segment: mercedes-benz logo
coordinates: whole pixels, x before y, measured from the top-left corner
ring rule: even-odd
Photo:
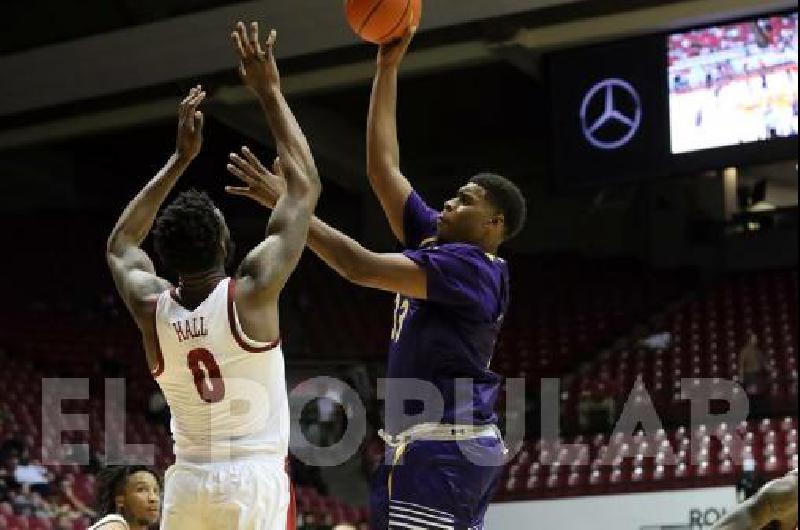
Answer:
[[[630,142],[639,130],[643,113],[639,94],[632,84],[622,79],[616,78],[608,78],[597,83],[589,90],[583,100],[580,112],[580,116],[583,134],[589,143],[598,149],[611,150],[621,148]],[[599,116],[596,109],[601,109]]]

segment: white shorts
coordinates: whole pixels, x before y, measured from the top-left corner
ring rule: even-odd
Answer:
[[[275,460],[254,457],[225,463],[196,464],[181,462],[170,467],[165,474],[165,488],[160,530],[294,530],[295,524],[290,480],[282,463],[278,464]]]

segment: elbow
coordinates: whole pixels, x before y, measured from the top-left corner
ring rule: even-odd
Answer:
[[[124,256],[131,246],[138,246],[131,236],[115,228],[110,235],[106,243],[106,256],[108,261],[113,257],[120,258]]]
[[[287,160],[284,164],[284,170],[291,178],[287,178],[287,192],[298,197],[309,198],[316,202],[322,191],[322,182],[316,165],[312,158],[299,156],[293,158],[294,162]]]
[[[368,174],[378,174],[393,165],[393,158],[381,147],[380,142],[370,141],[368,143],[366,156],[367,168]]]
[[[358,267],[351,267],[343,270],[342,274],[345,280],[346,280],[350,283],[363,287],[371,287],[368,274],[365,271]]]
[[[311,192],[321,193],[322,184],[318,169],[314,160],[310,153],[305,153],[305,155],[302,159],[302,164],[305,184]]]
[[[378,160],[378,157],[375,156],[368,153],[367,158],[367,175],[371,181],[376,175],[380,174],[382,165]]]
[[[343,273],[344,278],[351,283],[358,285],[363,285],[364,277],[365,277],[363,271],[358,267],[349,266],[344,268]]]
[[[368,157],[367,170],[369,181],[379,181],[384,180],[400,170],[397,164],[389,158],[381,156],[382,157]]]
[[[315,203],[321,195],[322,191],[322,183],[318,173],[315,168],[310,179],[309,186],[309,194],[313,199]]]
[[[336,260],[330,264],[335,271],[345,280],[350,283],[359,284],[359,279],[361,278],[362,274],[359,267],[355,261],[339,255]]]
[[[310,215],[313,215],[313,212],[320,197],[322,192],[322,185],[318,176],[314,178],[310,178],[308,182],[303,184],[300,191],[306,202],[310,211]]]
[[[307,207],[313,213],[322,191],[322,185],[318,177],[299,180],[291,183],[287,188],[287,197],[291,197],[294,201],[305,208]]]
[[[113,256],[118,255],[118,241],[119,239],[117,235],[116,230],[110,234],[110,235],[106,243],[106,258],[109,259]]]
[[[343,271],[345,279],[354,284],[364,287],[373,287],[375,282],[375,268],[372,264],[372,260],[370,260],[371,252],[365,250],[363,254],[359,253]]]
[[[368,164],[367,172],[368,180],[373,188],[379,188],[390,182],[393,182],[397,177],[402,176],[399,165],[393,162],[386,160],[372,164]]]
[[[370,185],[374,187],[384,181],[386,179],[382,175],[383,173],[375,167],[368,166],[367,174]]]

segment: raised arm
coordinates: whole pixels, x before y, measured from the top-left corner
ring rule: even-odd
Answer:
[[[166,164],[147,184],[126,207],[112,231],[107,242],[107,261],[117,289],[141,329],[147,307],[153,297],[170,286],[169,282],[157,276],[151,259],[141,248],[142,243],[150,232],[159,209],[178,179],[201,149],[202,139],[203,116],[197,109],[206,95],[199,86],[192,89],[187,97],[180,103],[178,131],[175,151]]]
[[[398,293],[412,298],[427,299],[427,277],[425,271],[402,253],[378,253],[370,251],[351,238],[315,217],[312,221],[308,239],[308,247],[330,267],[351,283],[392,293]]]
[[[284,162],[295,160],[310,172],[310,168],[314,168],[314,162],[307,140],[281,91],[279,72],[274,54],[274,48],[277,38],[277,31],[271,30],[264,44],[259,41],[259,27],[257,22],[251,22],[249,34],[244,23],[238,22],[232,37],[234,48],[240,60],[239,73],[245,86],[257,97],[276,143],[279,155]]]
[[[308,246],[329,266],[350,282],[366,287],[379,289],[394,293],[400,293],[413,298],[423,299],[427,298],[427,278],[424,270],[403,254],[393,253],[376,253],[368,250],[352,239],[315,217],[311,220],[308,236]],[[274,218],[287,190],[288,180],[284,181],[277,165],[269,172],[247,148],[243,148],[243,156],[234,155],[232,159],[234,163],[228,166],[228,170],[243,181],[246,186],[225,188],[229,193],[247,197],[269,208],[275,208]]]
[[[258,98],[276,142],[279,158],[275,166],[285,179],[285,192],[280,198],[269,221],[265,240],[250,252],[243,262],[240,271],[240,277],[251,280],[250,291],[258,300],[275,299],[299,261],[306,243],[309,223],[321,191],[321,183],[309,145],[280,89],[280,78],[273,50],[277,35],[272,30],[263,47],[259,40],[257,22],[252,22],[249,35],[241,21],[232,35],[234,47],[240,58],[239,71],[244,83]],[[237,155],[231,154],[232,162],[236,162]],[[230,163],[229,168],[237,167]]]
[[[396,119],[398,70],[399,65],[409,46],[414,32],[413,28],[404,38],[381,47],[378,56],[377,71],[374,79],[369,111],[367,131],[367,170],[369,181],[381,204],[394,234],[401,243],[407,242],[404,232],[404,207],[413,187],[400,170],[400,154]]]

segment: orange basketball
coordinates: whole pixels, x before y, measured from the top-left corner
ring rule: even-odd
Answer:
[[[418,26],[421,16],[422,0],[346,0],[346,16],[351,27],[363,40],[377,44],[383,44],[396,39],[404,35],[410,26]]]

